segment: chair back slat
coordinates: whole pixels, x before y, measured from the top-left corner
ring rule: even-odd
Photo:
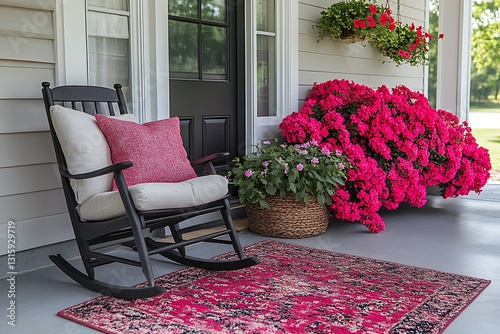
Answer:
[[[108,108],[110,112],[110,116],[115,116],[115,112],[113,103],[109,102],[108,103]]]
[[[95,110],[95,114],[103,114],[103,112],[104,112],[100,102],[97,101],[93,103],[93,106]]]

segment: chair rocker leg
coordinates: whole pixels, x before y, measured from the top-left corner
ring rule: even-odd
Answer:
[[[230,211],[230,206],[229,202],[226,198],[224,201],[224,207],[220,211],[224,221],[226,228],[230,231],[229,236],[235,252],[236,252],[240,259],[244,259],[244,256],[241,244],[237,235],[237,234],[229,209]]]
[[[157,295],[166,291],[164,287],[160,286],[138,287],[131,287],[114,285],[90,278],[78,270],[64,259],[60,254],[55,255],[50,255],[49,257],[54,264],[72,279],[86,288],[95,292],[109,296],[125,299],[131,299],[146,298]]]
[[[242,269],[260,263],[259,259],[255,257],[249,257],[237,260],[214,260],[188,256],[182,256],[175,252],[167,250],[159,253],[158,254],[173,261],[189,266],[210,270],[221,271]],[[155,250],[164,246],[165,245],[150,238],[145,238],[146,244],[149,250]]]

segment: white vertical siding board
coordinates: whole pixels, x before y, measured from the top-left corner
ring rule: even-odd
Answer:
[[[0,134],[0,163],[0,167],[11,167],[39,164],[54,163],[55,161],[55,155],[49,132],[30,132],[24,133]]]
[[[8,168],[0,168],[0,184],[2,185],[0,188],[0,197],[3,196],[15,195],[51,189],[57,189],[61,188],[61,184],[58,171],[56,164],[41,164],[37,165],[20,166]]]

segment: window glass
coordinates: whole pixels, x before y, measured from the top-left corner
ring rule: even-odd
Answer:
[[[275,0],[257,0],[257,30],[271,32],[275,32]]]
[[[178,79],[217,81],[228,81],[228,43],[227,0],[169,0],[169,63],[170,77]]]
[[[431,106],[436,107],[437,85],[437,55],[438,43],[432,43],[429,50],[429,60],[427,80],[428,80],[428,99]],[[429,0],[429,33],[436,37],[438,36],[439,30],[438,24],[439,22],[439,0]]]
[[[256,66],[257,72],[257,116],[262,117],[277,116],[277,85],[276,46],[275,19],[276,15],[275,10],[276,5],[275,0],[257,0],[256,4],[257,44],[257,62]]]
[[[226,48],[227,38],[226,33],[227,29],[223,27],[211,26],[204,25],[202,28],[203,42],[202,41],[203,49],[203,74],[227,74],[227,55]]]
[[[169,15],[191,18],[198,18],[198,0],[168,0],[168,9]]]
[[[226,22],[226,0],[202,0],[202,19],[211,21],[220,22]]]
[[[128,11],[128,1],[126,0],[87,0],[87,5],[92,7],[96,7],[110,9],[126,11]]]
[[[277,84],[276,79],[276,47],[275,36],[258,35],[257,38],[257,116],[277,116],[276,97],[276,88]]]
[[[170,67],[170,71],[175,72],[198,73],[198,26],[197,24],[171,20],[169,22],[169,47]]]
[[[116,83],[122,84],[124,94],[130,106],[130,81],[129,18],[127,14],[119,15],[113,13],[99,12],[88,10],[87,15],[88,57],[88,70],[89,84],[107,87],[112,87]],[[96,3],[100,1],[89,1],[89,3]],[[126,8],[127,2],[121,7]],[[113,1],[114,6],[119,2]]]

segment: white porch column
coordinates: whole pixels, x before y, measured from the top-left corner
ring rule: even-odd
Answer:
[[[437,95],[437,108],[446,110],[456,115],[462,120],[467,120],[469,107],[470,75],[471,16],[472,6],[472,0],[440,0],[439,4],[440,8],[439,17],[439,31],[445,35],[444,39],[439,41],[438,52]]]

